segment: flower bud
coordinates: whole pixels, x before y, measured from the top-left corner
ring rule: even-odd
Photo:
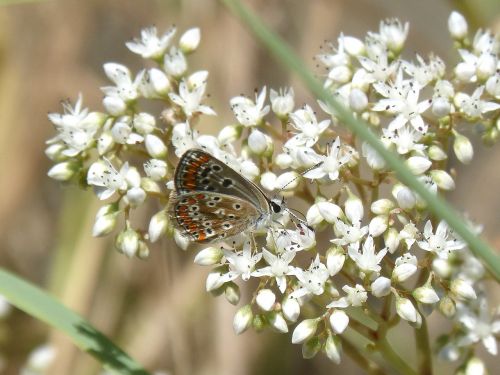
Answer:
[[[233,328],[235,333],[239,335],[248,329],[252,325],[253,319],[253,314],[250,305],[245,305],[238,310],[234,317],[233,322]]]
[[[479,58],[477,63],[476,72],[478,79],[482,81],[486,80],[495,74],[496,70],[497,61],[497,57],[491,54],[487,53],[482,53]]]
[[[386,296],[390,293],[391,289],[391,280],[385,277],[381,276],[372,282],[371,287],[371,292],[375,297],[380,298]]]
[[[413,264],[409,263],[403,263],[401,264],[396,266],[393,271],[392,276],[392,280],[396,282],[402,282],[406,280],[414,274],[417,270],[417,266]]]
[[[144,190],[142,188],[138,187],[133,187],[127,191],[126,196],[130,206],[135,208],[139,206],[143,203],[146,198],[146,194]]]
[[[130,258],[136,254],[139,248],[139,239],[140,239],[139,235],[134,229],[128,228],[119,233],[116,240],[115,244],[119,251],[120,251]]]
[[[190,241],[188,237],[183,235],[179,230],[175,230],[174,233],[174,240],[178,247],[182,249],[182,250],[186,250],[190,243]]]
[[[63,144],[59,143],[55,143],[50,145],[45,149],[45,153],[48,158],[53,161],[61,161],[67,158],[62,152],[65,150],[65,146]]]
[[[316,204],[319,212],[320,214],[324,219],[326,221],[331,224],[334,224],[339,218],[343,213],[340,207],[334,203],[323,201],[324,202],[319,202]]]
[[[148,230],[149,240],[154,243],[165,233],[169,222],[167,214],[165,210],[162,210],[157,213],[153,215],[150,221]]]
[[[467,22],[463,16],[463,15],[456,11],[453,11],[450,15],[448,19],[448,29],[450,33],[453,38],[459,40],[463,39],[467,36],[468,30],[468,26]]]
[[[256,299],[256,303],[262,310],[267,311],[271,311],[274,305],[276,298],[275,294],[269,289],[263,289],[258,292]]]
[[[116,218],[119,212],[118,204],[113,203],[104,206],[100,208],[96,215],[96,219],[93,227],[92,234],[94,237],[98,237],[103,236],[108,234],[115,228],[116,222]]]
[[[117,96],[105,96],[103,100],[103,105],[106,110],[110,115],[115,116],[119,116],[125,113],[127,106],[124,100]]]
[[[431,145],[428,149],[428,155],[431,160],[437,161],[441,161],[447,159],[447,155],[442,149],[442,148],[436,145]]]
[[[321,347],[321,343],[318,337],[313,337],[302,344],[302,355],[304,359],[309,359],[314,358],[316,354],[320,351]]]
[[[486,90],[489,94],[497,99],[500,99],[500,74],[498,73],[495,75],[493,75],[487,79],[485,86]]]
[[[283,301],[282,304],[282,311],[286,319],[292,322],[295,322],[298,318],[300,314],[300,306],[298,302],[295,298],[291,298],[287,296]]]
[[[400,240],[399,232],[394,228],[390,227],[386,232],[384,236],[384,241],[385,245],[390,253],[392,254],[397,250],[399,246]]]
[[[433,100],[433,101],[431,109],[433,114],[439,118],[441,118],[447,116],[451,111],[451,105],[448,99],[443,97],[438,97]]]
[[[298,324],[294,330],[292,336],[292,344],[299,344],[304,342],[312,337],[316,333],[318,322],[321,320],[317,318],[315,319],[307,319]]]
[[[202,250],[195,256],[194,263],[202,266],[206,266],[213,265],[219,263],[224,254],[220,247],[209,247]]]
[[[407,187],[399,184],[395,184],[392,190],[392,194],[396,199],[400,208],[407,210],[412,209],[416,203],[416,197],[414,193]]]
[[[453,179],[446,171],[442,170],[431,170],[430,174],[433,180],[437,185],[437,186],[443,190],[452,190],[455,188],[455,184]]]
[[[260,184],[261,184],[263,188],[269,191],[273,191],[276,187],[277,176],[272,172],[264,172],[261,176]]]
[[[162,189],[160,187],[157,182],[153,181],[151,178],[147,177],[143,177],[142,179],[141,177],[141,188],[147,193],[151,193],[158,194],[162,193]]]
[[[49,177],[59,181],[67,181],[71,179],[79,169],[79,163],[73,160],[67,161],[56,164],[50,168],[50,170],[46,173]]]
[[[145,73],[149,79],[147,80],[147,84],[145,88],[143,86],[143,95],[147,98],[165,97],[172,89],[171,84],[166,74],[161,70],[156,68],[152,68]]]
[[[336,364],[340,364],[341,360],[342,350],[342,346],[340,338],[336,336],[329,334],[325,343],[325,353],[330,360]]]
[[[455,315],[456,311],[456,307],[455,303],[450,297],[446,295],[440,301],[439,305],[439,309],[443,315],[447,317],[447,318],[451,318]]]
[[[240,299],[240,290],[238,285],[233,282],[230,282],[225,285],[224,292],[225,297],[227,301],[233,305],[237,305],[239,303]]]
[[[154,116],[150,115],[151,114],[144,112],[140,112],[142,113],[135,114],[133,120],[133,126],[137,131],[139,133],[144,135],[153,132],[156,127],[156,122]]]
[[[139,259],[144,260],[148,258],[150,254],[150,251],[148,247],[144,241],[139,241],[139,247],[136,255]]]
[[[217,138],[219,142],[223,145],[230,143],[232,143],[239,139],[242,130],[242,126],[238,125],[228,125],[223,128],[219,133]]]
[[[286,321],[281,313],[273,311],[269,314],[268,318],[269,322],[274,329],[281,333],[287,333],[288,331],[288,326]]]
[[[374,237],[375,237],[379,236],[385,232],[388,227],[388,217],[385,215],[378,215],[380,216],[376,216],[370,221],[369,226],[369,234]]]
[[[275,162],[278,167],[282,169],[285,169],[291,166],[293,162],[293,159],[289,154],[285,153],[281,153],[276,156]]]
[[[455,154],[460,161],[465,164],[469,164],[473,157],[473,147],[471,143],[468,138],[459,133],[455,131],[453,133],[455,137],[453,147]]]
[[[257,155],[261,155],[265,153],[273,150],[273,142],[271,138],[259,130],[254,128],[250,134],[248,138],[248,145],[250,149],[253,153]]]
[[[199,45],[201,37],[200,28],[192,28],[183,33],[179,41],[179,46],[182,51],[186,54],[190,53],[197,49]]]
[[[352,194],[349,189],[348,194],[348,198],[345,202],[345,213],[347,217],[351,223],[356,223],[360,222],[363,217],[364,213],[363,204],[361,200],[356,195]]]
[[[148,153],[151,157],[161,159],[167,156],[167,148],[162,140],[157,136],[152,134],[148,134],[145,138],[145,145]]]
[[[144,170],[147,175],[148,176],[154,181],[160,181],[165,178],[166,175],[168,171],[167,164],[165,161],[157,159],[151,159],[144,163]]]
[[[276,184],[276,188],[282,190],[287,191],[294,190],[298,185],[300,181],[300,176],[297,172],[291,171],[290,172],[286,172],[277,177]]]
[[[476,299],[477,297],[476,293],[472,285],[468,282],[462,279],[454,279],[451,283],[450,288],[453,293],[460,299],[463,300],[467,300]]]
[[[276,114],[278,118],[282,119],[286,119],[288,115],[294,108],[295,103],[294,102],[294,92],[292,88],[288,88],[290,89],[285,90],[281,93],[281,89],[279,93],[272,89],[270,91],[270,98],[272,111]]]
[[[412,293],[412,294],[416,300],[422,303],[427,304],[431,304],[435,303],[439,301],[439,297],[435,291],[430,284],[431,283],[426,283],[426,284],[422,286],[415,289]]]
[[[445,279],[450,277],[452,272],[452,267],[447,259],[439,258],[435,258],[432,263],[432,269],[440,278],[444,278]]]
[[[394,210],[395,204],[389,199],[379,199],[371,204],[371,210],[374,214],[381,215],[387,215],[393,208]]]
[[[326,265],[330,276],[336,275],[342,268],[346,259],[345,252],[341,246],[336,246],[328,249],[326,256]]]
[[[97,150],[98,152],[101,156],[105,154],[111,150],[115,144],[115,142],[112,135],[110,130],[109,130],[102,133],[97,141]]]
[[[396,310],[398,314],[401,318],[410,322],[417,322],[418,316],[419,314],[409,299],[401,297],[400,296],[396,294]]]
[[[365,110],[367,108],[368,104],[368,99],[366,93],[361,90],[356,88],[351,90],[349,94],[349,105],[351,109],[355,112],[361,112]]]
[[[487,375],[488,373],[487,369],[486,369],[485,365],[481,359],[477,357],[471,357],[467,362],[464,375]]]
[[[223,279],[221,277],[222,273],[226,271],[224,267],[217,267],[210,271],[210,272],[207,277],[206,282],[206,291],[208,292],[212,292],[216,290],[221,287],[224,283]]]
[[[406,162],[406,163],[408,167],[413,174],[418,175],[422,174],[429,169],[432,164],[430,160],[425,157],[417,156],[411,156]]]
[[[343,333],[347,327],[349,322],[349,317],[343,310],[339,310],[335,309],[331,314],[329,319],[331,327],[334,333],[339,334]]]

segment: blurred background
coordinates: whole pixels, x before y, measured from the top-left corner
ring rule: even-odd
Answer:
[[[102,95],[99,88],[107,83],[102,70],[102,63],[113,61],[123,63],[136,72],[144,62],[128,51],[124,42],[139,34],[141,27],[156,25],[161,33],[174,23],[181,32],[196,25],[202,29],[202,45],[190,59],[191,69],[207,69],[210,73],[208,88],[210,94],[209,103],[219,113],[218,122],[202,123],[203,128],[209,133],[233,121],[228,104],[230,98],[241,93],[252,94],[254,89],[263,85],[275,88],[292,85],[297,95],[296,104],[315,103],[297,80],[275,62],[266,50],[259,46],[239,23],[217,1],[177,0],[94,0],[88,1],[60,0],[0,6],[0,265],[56,295],[65,305],[79,312],[150,370],[162,370],[169,374],[303,374],[362,373],[345,355],[340,367],[335,367],[322,354],[311,360],[302,360],[300,345],[292,346],[290,335],[248,332],[239,337],[233,333],[232,320],[237,307],[230,305],[223,297],[215,298],[205,292],[205,279],[209,269],[193,265],[194,251],[183,252],[167,239],[152,248],[149,260],[128,259],[115,251],[108,239],[92,239],[91,230],[98,203],[92,192],[61,185],[45,176],[51,164],[44,154],[45,141],[56,133],[47,119],[47,112],[62,111],[60,101],[69,97],[73,102],[80,91],[86,107],[100,111]],[[362,38],[368,30],[378,31],[379,20],[392,16],[411,23],[406,51],[408,59],[416,52],[425,56],[434,51],[449,65],[457,60],[447,30],[447,17],[452,9],[461,10],[471,22],[470,30],[482,25],[500,32],[500,2],[496,0],[464,1],[426,0],[414,1],[257,0],[246,2],[314,68],[313,57],[325,39],[335,41],[340,32]],[[20,311],[14,310],[0,321],[0,374],[18,374],[33,349],[47,342],[55,346],[57,354],[47,374],[99,374],[102,370],[93,358],[75,348],[66,338]],[[477,141],[476,155],[472,166],[460,166],[457,188],[450,198],[457,208],[468,212],[471,218],[485,225],[484,238],[500,249],[500,147],[484,148]],[[393,339],[408,347],[409,357],[414,353],[413,342],[400,336]],[[485,353],[490,369],[500,368],[499,361]],[[439,373],[448,373],[453,368],[438,362]],[[249,291],[242,290],[242,300],[247,300]],[[492,306],[500,300],[497,289]],[[443,323],[437,317],[432,322],[437,325]]]

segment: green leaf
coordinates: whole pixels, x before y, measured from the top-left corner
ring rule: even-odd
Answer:
[[[265,26],[259,17],[253,13],[238,0],[221,0],[225,5],[245,23],[259,40],[272,52],[282,64],[295,72],[312,93],[326,104],[340,121],[358,136],[365,141],[384,158],[388,166],[394,170],[399,180],[421,196],[428,204],[428,209],[438,217],[446,221],[467,244],[477,257],[483,260],[485,265],[498,282],[500,280],[500,258],[491,248],[472,232],[456,211],[443,199],[433,194],[419,181],[415,177],[405,165],[400,157],[384,147],[377,137],[370,129],[370,125],[354,117],[352,113],[326,91],[304,64],[286,44],[278,36]]]
[[[95,328],[81,316],[67,308],[47,293],[24,280],[0,268],[0,293],[13,305],[34,317],[67,334],[79,348],[95,357],[106,368],[119,374],[134,375],[149,375],[149,373],[109,339]]]

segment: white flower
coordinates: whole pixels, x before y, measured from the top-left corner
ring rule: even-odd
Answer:
[[[225,274],[220,276],[220,279],[223,283],[237,279],[240,275],[245,282],[249,279],[255,267],[256,263],[258,263],[262,257],[262,253],[257,253],[252,256],[251,245],[249,241],[245,243],[242,252],[237,252],[226,250],[224,250],[224,254],[226,259],[229,264],[229,271]]]
[[[344,250],[340,247],[333,247],[328,250],[326,256],[327,269],[328,269],[330,276],[336,275],[342,268],[344,264],[346,257]]]
[[[318,167],[311,170],[304,174],[304,178],[314,179],[318,179],[327,176],[330,180],[334,181],[338,179],[340,170],[350,159],[350,155],[341,155],[340,152],[341,148],[340,143],[340,139],[341,138],[337,137],[330,147],[329,153],[327,149],[327,155],[321,155],[313,154],[316,163],[321,163]]]
[[[294,92],[293,88],[286,88],[284,89],[279,89],[278,92],[272,89],[270,91],[270,98],[272,111],[280,118],[285,119],[288,115],[293,109],[295,104],[294,101]]]
[[[403,26],[398,19],[392,18],[394,19],[388,19],[380,22],[379,30],[379,34],[380,38],[389,49],[395,52],[399,52],[403,47],[405,41],[407,37],[409,30],[409,24],[407,21]]]
[[[365,79],[370,83],[378,81],[383,82],[387,81],[397,70],[399,66],[399,61],[396,60],[389,63],[389,59],[387,53],[387,51],[383,50],[370,57],[359,56],[358,59],[361,65],[368,73],[368,75]]]
[[[419,87],[424,87],[432,81],[436,80],[440,78],[444,75],[445,71],[445,66],[443,61],[438,57],[432,54],[429,59],[428,65],[423,58],[417,54],[416,56],[418,64],[407,62],[406,61],[402,63],[403,68],[409,76],[413,77],[416,82],[421,86]]]
[[[478,311],[476,312],[466,308],[463,304],[463,309],[459,309],[458,314],[458,320],[466,330],[463,336],[459,338],[458,343],[459,346],[468,346],[474,343],[481,341],[489,353],[493,355],[497,355],[497,345],[495,337],[500,331],[500,319],[497,317],[491,317],[486,297],[482,296],[481,297],[478,302]]]
[[[96,112],[89,113],[88,109],[82,107],[82,97],[80,93],[73,108],[69,102],[62,102],[64,114],[52,113],[48,115],[49,119],[55,126],[59,134],[47,143],[52,144],[61,140],[65,145],[62,155],[73,157],[91,147],[95,141],[95,136],[102,124],[104,119],[104,115]]]
[[[286,289],[286,276],[294,274],[294,267],[289,265],[295,256],[295,251],[286,251],[275,255],[270,252],[264,248],[262,252],[263,256],[265,260],[269,266],[259,269],[253,272],[251,276],[257,277],[266,276],[275,277],[276,282],[280,291],[283,293]]]
[[[417,143],[422,139],[422,134],[416,131],[412,127],[405,125],[394,131],[390,131],[389,129],[383,129],[384,136],[387,140],[395,145],[398,153],[403,155],[408,153],[412,151],[422,151],[426,148],[423,144]]]
[[[172,135],[172,144],[175,149],[175,153],[177,157],[181,157],[188,149],[200,147],[196,139],[199,137],[197,130],[191,130],[190,126],[188,122],[176,124],[173,128]]]
[[[152,180],[156,181],[160,181],[165,178],[166,175],[168,170],[167,164],[165,161],[157,159],[150,159],[145,163],[144,164],[144,170],[147,176],[151,178]]]
[[[256,92],[256,98],[255,102],[248,98],[243,96],[233,97],[230,102],[231,108],[238,121],[242,125],[247,126],[254,126],[260,124],[263,118],[269,111],[269,105],[265,105],[266,93],[266,87],[262,87],[264,88],[257,94]]]
[[[160,37],[158,37],[156,27],[149,27],[141,30],[141,39],[135,39],[126,43],[127,48],[131,51],[142,56],[144,58],[149,58],[156,59],[162,57],[169,45],[176,31],[175,26],[169,29]]]
[[[368,274],[374,273],[378,274],[382,267],[379,264],[387,252],[387,249],[385,248],[381,250],[376,254],[372,236],[368,236],[365,241],[362,247],[362,254],[358,250],[358,246],[349,245],[348,249],[348,253],[351,258],[355,262],[357,266],[363,273]]]
[[[293,112],[289,116],[291,121],[290,123],[299,133],[295,135],[286,142],[285,147],[289,148],[299,146],[311,147],[318,141],[319,137],[328,127],[331,121],[329,120],[324,120],[318,123],[314,112],[310,106],[306,105],[304,107]]]
[[[179,49],[175,47],[171,47],[169,52],[164,55],[164,69],[167,74],[174,77],[179,78],[185,74],[187,70],[187,63],[186,58],[183,52]]]
[[[128,163],[125,163],[122,167],[119,173],[107,159],[103,159],[93,163],[88,170],[87,179],[87,183],[94,186],[94,188],[99,199],[104,200],[112,196],[117,190],[121,191],[125,191],[127,187],[126,175],[129,169]]]
[[[402,282],[406,280],[414,274],[417,270],[417,263],[418,265],[417,257],[409,253],[406,253],[401,256],[397,258],[395,262],[395,266],[392,273],[392,279],[397,282]]]
[[[407,93],[401,97],[393,97],[382,99],[375,104],[372,109],[375,111],[386,111],[397,116],[389,123],[388,130],[393,131],[399,129],[409,122],[415,130],[421,133],[426,133],[427,127],[421,115],[424,112],[429,108],[432,103],[431,99],[418,102],[420,91],[420,87],[418,83],[414,82],[409,82],[409,89],[403,89]]]
[[[420,248],[426,251],[434,252],[437,255],[442,258],[447,258],[451,251],[459,250],[464,248],[466,244],[460,240],[454,237],[450,238],[450,232],[447,224],[442,220],[439,224],[434,235],[433,230],[432,221],[428,220],[425,225],[423,233],[425,240],[421,241],[417,241]]]
[[[172,92],[168,94],[170,99],[176,104],[181,107],[183,111],[188,118],[192,117],[194,114],[201,113],[207,115],[216,115],[215,111],[208,106],[201,104],[201,102],[204,96],[206,86],[205,82],[201,84],[193,86],[188,85],[188,83],[184,78],[179,85],[179,94],[177,94]]]
[[[456,105],[460,108],[462,112],[469,116],[473,118],[479,118],[482,114],[499,109],[500,108],[500,104],[493,102],[487,102],[480,99],[483,93],[485,86],[479,86],[470,97],[468,94],[462,93],[458,93],[455,97],[455,101]]]
[[[319,295],[323,294],[324,290],[324,283],[328,280],[329,276],[328,270],[325,265],[320,262],[319,253],[311,264],[308,270],[303,270],[299,268],[296,268],[295,275],[299,281],[300,287],[293,292],[290,296],[293,298],[298,298],[310,294]]]
[[[126,103],[137,99],[138,95],[138,87],[142,78],[140,75],[134,80],[132,80],[131,72],[126,66],[115,63],[106,63],[104,65],[105,75],[116,85],[103,87],[101,89],[107,97],[119,99]]]
[[[342,289],[343,291],[347,293],[347,294],[346,298],[350,306],[360,306],[366,302],[368,296],[366,291],[361,285],[357,284],[354,288],[347,285],[345,285]]]

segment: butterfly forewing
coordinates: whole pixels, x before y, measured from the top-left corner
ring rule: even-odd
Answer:
[[[255,208],[260,207],[267,211],[269,210],[269,205],[267,199],[263,193],[257,186],[221,161],[202,150],[198,149],[192,149],[183,154],[176,169],[174,179],[176,191],[178,195],[195,192],[215,192],[239,198],[253,204]]]
[[[254,205],[247,201],[238,197],[225,194],[210,192],[202,192],[198,191],[196,192],[179,195],[174,194],[170,197],[168,210],[171,221],[175,227],[192,240],[200,243],[220,240],[240,233],[252,226],[257,220],[261,214]]]

